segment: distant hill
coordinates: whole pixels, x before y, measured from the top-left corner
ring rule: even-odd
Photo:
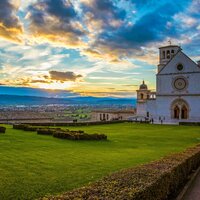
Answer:
[[[77,97],[57,98],[38,97],[34,96],[27,96],[9,95],[0,95],[0,105],[1,107],[10,106],[24,106],[43,105],[56,104],[75,105],[133,105],[133,107],[136,103],[136,99],[132,98],[120,98],[106,97],[102,98],[94,97],[87,96],[87,97]]]

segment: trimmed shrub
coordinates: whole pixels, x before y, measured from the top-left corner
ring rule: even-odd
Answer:
[[[60,131],[56,131],[53,133],[53,137],[64,139],[73,139],[73,135],[69,132]]]
[[[39,127],[33,126],[26,124],[14,124],[13,127],[13,129],[15,129],[27,131],[36,131],[40,128]]]
[[[6,128],[4,127],[0,127],[0,133],[5,133],[6,132]]]
[[[192,126],[200,126],[200,122],[179,122],[179,125]]]
[[[39,129],[38,131],[37,129],[37,134],[44,135],[52,135],[54,131],[55,130],[47,129]]]
[[[13,127],[13,129],[22,130],[24,130],[25,127],[29,125],[21,124],[14,124]]]
[[[13,129],[15,129],[27,131],[37,131],[37,134],[44,135],[53,135],[53,137],[64,139],[75,140],[107,140],[107,136],[103,134],[99,134],[95,133],[96,134],[88,134],[83,132],[85,131],[81,130],[75,131],[73,130],[71,131],[67,129],[63,130],[60,128],[42,128],[34,126],[33,126],[26,124],[15,124],[14,126],[13,124]]]
[[[200,164],[200,145],[189,149],[181,153],[174,154],[166,157],[158,161],[132,168],[120,171],[112,174],[96,182],[84,187],[67,192],[59,196],[54,196],[41,198],[47,200],[72,200],[81,199],[90,200],[95,199],[104,200],[114,200],[118,199],[127,200],[165,200],[174,198],[181,187],[185,184],[193,170],[197,169]]]
[[[111,124],[122,123],[127,122],[131,122],[127,120],[118,120],[116,121],[105,121],[89,122],[84,122],[72,123],[74,122],[70,123],[57,122],[41,123],[43,122],[39,123],[27,123],[27,124],[35,126],[83,126],[96,125]]]
[[[37,134],[44,135],[53,135],[53,133],[55,133],[57,131],[61,131],[61,129],[59,128],[51,128],[43,129],[41,128],[37,130]]]
[[[53,137],[64,139],[77,140],[106,140],[107,138],[107,136],[103,134],[89,134],[82,132],[84,131],[79,132],[81,131],[72,131],[66,130],[68,131],[61,130],[57,130],[59,131],[55,131],[51,134],[53,134]]]
[[[25,126],[23,130],[26,131],[36,131],[40,128],[37,127],[29,126]]]

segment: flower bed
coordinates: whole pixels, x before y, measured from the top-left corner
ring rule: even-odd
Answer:
[[[104,200],[124,199],[129,200],[166,200],[174,197],[182,186],[186,183],[191,172],[199,167],[200,163],[200,145],[189,149],[181,153],[174,154],[166,157],[158,161],[132,168],[120,171],[112,174],[96,182],[84,187],[67,192],[59,196],[55,196],[40,198],[46,200],[71,200],[80,199],[91,200],[95,199]]]

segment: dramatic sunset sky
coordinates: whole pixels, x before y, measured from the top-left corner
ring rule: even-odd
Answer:
[[[109,96],[128,97],[133,96],[140,83],[144,79],[151,89],[155,89],[155,77],[158,61],[158,46],[167,45],[169,40],[174,44],[181,44],[184,52],[186,53],[195,61],[200,60],[200,0],[83,0],[0,0],[0,92],[8,90],[12,94],[13,87],[23,87],[53,89],[61,89],[72,94],[98,96]]]

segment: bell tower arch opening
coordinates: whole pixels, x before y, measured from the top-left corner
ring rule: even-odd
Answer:
[[[170,50],[167,50],[167,59],[170,59]]]
[[[165,55],[165,51],[163,51],[162,53],[162,57],[164,60],[166,56]]]

